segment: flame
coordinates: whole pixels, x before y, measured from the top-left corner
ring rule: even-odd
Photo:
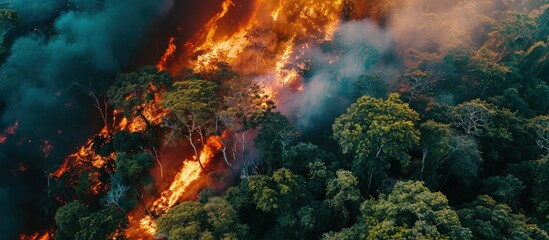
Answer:
[[[183,163],[183,165],[171,183],[168,189],[162,192],[159,198],[152,202],[148,210],[157,216],[166,212],[179,202],[189,189],[200,177],[203,173],[199,163],[195,160],[187,159]],[[155,221],[151,215],[147,215],[142,217],[138,217],[139,213],[134,212],[130,214],[130,219],[140,219],[133,222],[133,225],[125,232],[128,238],[144,232],[150,236],[154,236],[157,228]],[[204,166],[210,166],[215,155],[223,147],[218,137],[211,136],[207,139],[206,143],[200,153],[198,158]]]
[[[53,239],[52,235],[48,232],[42,234],[37,232],[32,234],[27,236],[28,235],[21,234],[19,237],[20,240],[48,240]]]
[[[332,40],[341,22],[345,5],[344,0],[329,1],[307,0],[255,0],[248,18],[240,19],[237,25],[231,17],[232,10],[239,9],[236,5],[244,3],[230,0],[224,0],[220,7],[220,11],[209,20],[195,37],[184,45],[185,52],[182,57],[172,58],[164,65],[171,66],[167,69],[173,73],[177,73],[183,66],[189,66],[196,71],[204,71],[215,70],[218,62],[226,62],[236,70],[241,72],[273,75],[274,79],[268,88],[273,92],[272,96],[276,95],[277,89],[288,88],[297,91],[302,90],[300,71],[306,67],[297,61],[308,47]],[[222,26],[236,26],[236,29],[223,29]],[[270,56],[264,59],[260,56]],[[170,45],[166,51],[170,51]]]
[[[160,70],[164,70],[166,69],[166,65],[168,61],[169,58],[172,57],[177,49],[177,48],[174,42],[176,38],[172,37],[169,39],[169,43],[167,48],[164,54],[157,65],[157,68]]]
[[[49,178],[55,177],[59,178],[65,173],[74,165],[86,163],[90,163],[93,167],[97,168],[101,168],[110,160],[115,159],[116,156],[113,154],[107,157],[102,156],[94,152],[95,137],[102,137],[110,139],[109,131],[105,126],[100,132],[93,137],[88,139],[85,145],[81,147],[78,151],[66,157],[63,163],[59,166],[57,170],[49,174]]]

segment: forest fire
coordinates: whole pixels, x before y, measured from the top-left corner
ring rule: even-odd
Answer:
[[[207,175],[202,170],[199,164],[196,160],[192,159],[183,161],[183,164],[180,170],[175,176],[168,189],[162,192],[159,198],[153,201],[149,206],[137,207],[135,211],[131,212],[129,216],[131,220],[130,227],[126,231],[126,236],[131,239],[132,237],[139,236],[145,233],[152,237],[156,232],[156,226],[152,215],[158,216],[166,212],[181,200],[180,199],[186,194],[190,194],[187,191],[192,184],[202,176]],[[209,137],[199,155],[200,162],[206,167],[212,163],[214,157],[222,147],[222,144],[217,137]],[[147,215],[143,216],[144,212],[141,209],[146,209]]]
[[[230,11],[238,5],[230,0],[226,0],[222,3],[220,12],[214,16],[192,40],[184,45],[185,53],[179,53],[187,56],[174,57],[165,64],[163,57],[161,62],[170,72],[175,73],[183,66],[189,65],[196,71],[201,71],[215,69],[217,62],[227,62],[235,69],[239,71],[260,74],[274,74],[277,85],[285,85],[293,81],[299,81],[298,72],[294,64],[296,59],[300,54],[301,46],[310,43],[318,44],[332,39],[342,19],[346,1],[306,1],[282,0],[273,2],[261,0],[254,1],[253,9],[248,18],[236,20],[239,27],[235,30],[220,28],[234,21]],[[171,43],[166,52],[171,52],[172,47]]]

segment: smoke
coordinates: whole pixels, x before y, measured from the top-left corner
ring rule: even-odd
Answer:
[[[277,104],[283,113],[289,116],[295,116],[295,124],[302,129],[318,128],[319,121],[331,121],[333,117],[340,114],[350,103],[351,84],[362,75],[376,70],[382,58],[391,48],[392,38],[385,30],[381,29],[373,22],[369,20],[361,20],[342,23],[331,42],[307,48],[302,53],[301,59],[306,59],[307,65],[306,73],[304,73],[303,86],[300,91],[287,91],[281,92]]]
[[[16,136],[10,136],[5,144],[0,144],[0,161],[2,194],[10,197],[3,197],[2,207],[15,206],[13,210],[16,214],[8,214],[10,211],[0,211],[2,219],[22,218],[11,221],[20,225],[3,225],[0,235],[10,238],[15,237],[15,233],[24,230],[22,226],[31,229],[39,223],[36,217],[43,209],[38,210],[37,201],[46,195],[44,191],[47,182],[45,170],[60,162],[92,133],[99,126],[97,116],[93,111],[90,99],[78,88],[73,87],[74,83],[94,89],[100,95],[106,90],[115,75],[122,69],[130,65],[135,51],[145,41],[144,37],[156,21],[170,9],[172,2],[168,0],[159,0],[44,1],[18,0],[13,2],[12,7],[21,14],[27,27],[44,24],[55,18],[51,26],[53,34],[46,31],[30,33],[15,40],[10,51],[10,55],[0,69],[0,109],[1,113],[0,130],[19,122]],[[47,144],[53,145],[52,151],[46,154],[44,149]],[[23,206],[23,204],[35,204],[33,207]]]

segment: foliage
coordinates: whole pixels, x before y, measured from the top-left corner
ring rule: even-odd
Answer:
[[[144,115],[145,107],[149,104],[156,104],[155,99],[164,91],[168,88],[172,80],[170,75],[164,71],[159,71],[155,66],[147,66],[140,69],[136,72],[121,74],[116,78],[114,85],[110,87],[107,94],[111,102],[115,108],[123,111],[126,118],[133,119],[140,116],[148,125],[150,124],[148,120]]]
[[[164,215],[157,220],[158,228],[157,233],[164,234],[170,239],[243,239],[247,234],[247,226],[238,223],[236,212],[227,201],[219,197],[210,197],[206,203],[192,202],[184,202],[177,205]]]
[[[93,213],[86,217],[80,218],[79,222],[80,226],[80,231],[75,234],[75,239],[80,240],[109,239],[121,237],[123,235],[123,231],[128,225],[128,219],[125,213],[110,207],[108,207]]]
[[[464,208],[458,211],[459,216],[463,223],[463,225],[471,229],[473,236],[477,239],[547,239],[549,236],[544,231],[539,229],[536,225],[528,224],[523,214],[513,214],[511,210],[507,205],[498,203],[487,195],[481,195],[473,202],[465,205]]]
[[[87,207],[81,203],[77,201],[73,201],[59,208],[55,214],[55,220],[58,227],[59,227],[60,235],[69,236],[75,236],[80,230],[79,219],[83,218],[89,215],[89,211]]]
[[[336,119],[333,125],[333,134],[334,138],[339,144],[344,153],[351,153],[355,156],[354,167],[354,171],[358,176],[362,176],[364,171],[368,171],[368,185],[370,185],[374,173],[386,169],[389,165],[389,158],[396,158],[404,166],[408,165],[410,157],[407,151],[415,144],[419,142],[419,131],[416,130],[414,125],[419,117],[416,112],[410,109],[408,105],[401,102],[398,94],[390,94],[388,100],[378,99],[366,96],[360,98],[352,105],[348,108],[347,113]]]
[[[389,195],[381,195],[378,200],[369,200],[363,203],[362,208],[363,216],[360,218],[365,222],[368,227],[368,234],[367,239],[471,239],[471,232],[466,228],[462,227],[457,214],[450,207],[445,196],[440,193],[432,193],[420,182],[407,181],[409,182],[397,182]]]

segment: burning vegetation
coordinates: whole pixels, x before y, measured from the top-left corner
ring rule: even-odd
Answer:
[[[275,0],[219,0],[193,4],[182,1],[104,0],[91,3],[72,1],[52,15],[44,19],[21,20],[16,10],[29,10],[16,3],[6,3],[15,10],[0,10],[0,17],[9,23],[0,39],[2,49],[0,75],[6,79],[23,78],[30,90],[5,83],[0,91],[18,90],[0,104],[0,110],[6,113],[4,131],[0,133],[0,146],[9,154],[28,156],[10,148],[35,149],[31,158],[48,160],[37,165],[21,160],[11,167],[13,178],[43,173],[35,182],[42,182],[40,210],[42,223],[18,229],[18,239],[389,239],[393,238],[496,239],[520,236],[525,239],[548,239],[548,201],[543,187],[548,178],[549,120],[549,47],[549,2],[528,0],[513,1],[469,0],[418,1],[398,0]],[[63,117],[54,129],[29,128],[29,119],[42,119],[37,113],[19,114],[18,105],[23,113],[34,105],[43,110],[55,105],[67,112],[83,108],[94,110],[93,125],[101,129],[76,147]],[[20,71],[26,43],[42,50],[39,57],[52,61],[49,67],[30,73]],[[184,24],[171,22],[187,6],[208,9],[209,14],[196,13],[196,31],[187,31]],[[141,51],[149,66],[131,66],[131,56],[148,41],[155,41],[154,46]],[[122,18],[133,19],[139,31],[117,26]],[[99,32],[94,23],[116,37],[84,36]],[[65,67],[69,80],[55,81],[63,75],[56,70]],[[45,103],[26,99],[34,94],[42,96]],[[46,29],[11,31],[22,26]],[[11,55],[3,50],[10,46]]]

